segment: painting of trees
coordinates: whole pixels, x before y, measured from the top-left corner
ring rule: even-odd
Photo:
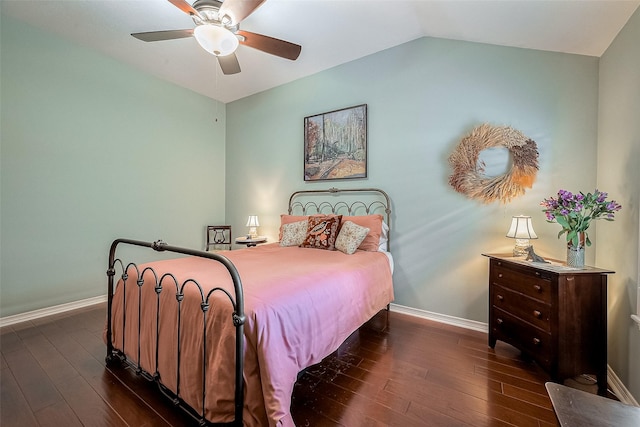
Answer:
[[[364,104],[357,106],[306,117],[304,121],[304,181],[359,178],[366,178],[367,171],[367,106]]]

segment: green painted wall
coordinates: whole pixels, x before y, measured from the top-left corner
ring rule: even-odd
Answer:
[[[205,97],[156,79],[99,54],[22,24],[3,15],[1,23],[1,173],[1,217],[0,317],[105,294],[107,258],[110,242],[119,236],[148,240],[162,239],[176,245],[204,248],[204,226],[224,220],[224,161],[225,141],[224,105]]]
[[[637,314],[638,289],[640,285],[639,224],[640,190],[640,51],[640,9],[638,9],[602,57],[600,63],[598,150],[598,187],[615,195],[623,206],[614,223],[606,223],[598,226],[596,251],[598,263],[617,272],[609,278],[609,319],[608,323],[609,363],[639,402],[640,400],[640,331],[635,323],[631,321],[630,314]]]
[[[556,193],[558,189],[593,190],[596,184],[596,154],[598,87],[598,58],[429,38],[422,38],[227,105],[227,191],[226,216],[236,229],[245,230],[246,216],[253,212],[260,216],[260,232],[276,240],[280,214],[285,211],[289,194],[294,190],[324,187],[378,186],[388,192],[393,202],[392,249],[395,260],[394,283],[397,304],[482,322],[488,321],[488,261],[480,253],[511,251],[515,242],[505,237],[512,215],[530,214],[540,239],[533,242],[539,254],[564,259],[566,245],[556,237],[560,226],[546,223],[539,204],[542,199]],[[484,205],[454,192],[447,181],[451,171],[447,159],[462,137],[483,122],[516,127],[537,142],[540,154],[540,172],[532,190],[510,203]],[[368,179],[325,183],[303,183],[303,117],[361,103],[368,104]],[[595,251],[589,250],[588,261],[594,263]]]

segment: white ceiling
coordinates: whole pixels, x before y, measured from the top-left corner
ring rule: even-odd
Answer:
[[[294,62],[267,54],[244,46],[239,47],[237,54],[242,70],[240,74],[226,76],[222,74],[214,57],[202,50],[193,38],[147,43],[134,39],[129,33],[195,27],[191,18],[166,0],[1,0],[2,13],[103,53],[155,76],[223,102],[230,102],[420,37],[427,36],[595,56],[600,57],[639,5],[640,1],[595,0],[504,0],[500,1],[478,0],[268,0],[241,24],[242,29],[287,40],[304,46],[300,57]]]

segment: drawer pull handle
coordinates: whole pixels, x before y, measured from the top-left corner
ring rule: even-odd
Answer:
[[[497,299],[500,301],[503,301],[504,299],[505,298],[501,295],[497,295]]]
[[[541,341],[539,338],[533,338],[533,344],[536,345],[540,345]]]
[[[540,311],[536,310],[534,310],[533,313],[536,318],[541,318],[542,314]]]
[[[498,276],[500,278],[504,277],[503,276],[502,273],[499,273]]]
[[[540,293],[542,290],[541,286],[539,285],[535,285],[533,286],[534,290],[535,290]]]
[[[501,325],[503,323],[503,319],[499,318],[496,319],[497,324]]]

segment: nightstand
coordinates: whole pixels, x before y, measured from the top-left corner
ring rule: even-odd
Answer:
[[[253,238],[248,238],[245,236],[241,237],[239,237],[235,239],[235,243],[238,244],[243,244],[247,246],[248,247],[254,247],[259,244],[264,243],[268,240],[266,236],[257,236]]]

